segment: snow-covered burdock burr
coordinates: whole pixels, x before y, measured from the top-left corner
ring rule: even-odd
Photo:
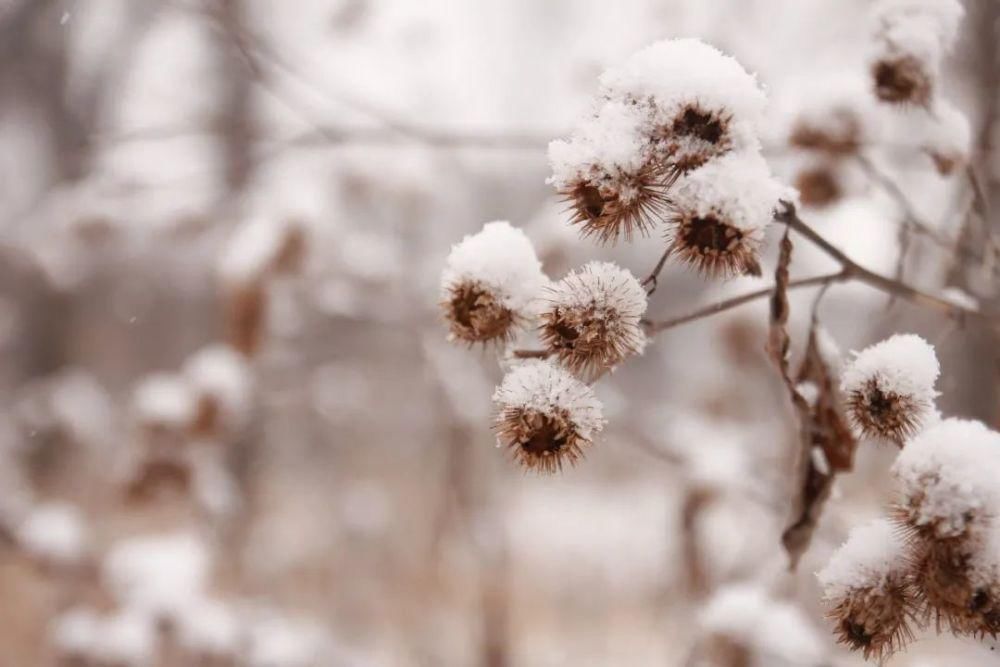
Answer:
[[[561,469],[565,461],[574,464],[583,456],[583,450],[593,443],[593,437],[603,429],[602,407],[592,389],[552,362],[533,360],[516,367],[507,374],[493,396],[497,409],[494,428],[499,446],[507,447],[515,460],[527,469],[545,473],[553,473]]]
[[[909,577],[910,561],[905,540],[901,539],[896,526],[883,518],[852,530],[847,541],[837,550],[817,576],[830,609],[827,616],[836,623],[835,632],[840,642],[854,650],[863,652],[865,659],[874,657],[880,661],[898,650],[912,638],[911,623],[914,619],[916,603],[914,590]]]
[[[772,178],[766,162],[759,155],[738,153],[727,156],[695,171],[682,180],[671,193],[671,214],[667,231],[671,254],[709,276],[726,278],[742,274],[760,276],[759,251],[766,226],[772,221],[775,208],[786,189]]]
[[[554,284],[547,294],[547,305],[543,307],[540,317],[540,337],[547,350],[556,356],[561,363],[573,372],[587,378],[593,377],[617,365],[630,356],[641,353],[647,339],[639,323],[647,308],[647,296],[639,281],[628,271],[608,262],[591,262]]]
[[[530,310],[548,281],[544,274],[531,242],[523,232],[504,221],[487,223],[479,233],[467,236],[451,248],[441,280],[441,305],[450,330],[450,339],[470,343],[507,342],[530,322]]]
[[[847,399],[848,412],[855,426],[863,435],[895,443],[902,448],[906,440],[936,418],[935,400],[937,393],[934,387],[940,371],[934,348],[918,335],[903,334],[893,336],[865,349],[856,355],[842,374],[841,388]]]
[[[730,152],[758,152],[757,127],[767,100],[754,77],[746,72],[734,59],[697,40],[681,39],[660,41],[630,57],[622,66],[606,71],[601,78],[601,93],[591,114],[581,121],[569,139],[553,141],[548,148],[553,173],[549,181],[567,200],[573,213],[571,222],[581,225],[584,236],[594,236],[605,243],[651,230],[669,210],[668,190],[678,178]]]
[[[959,0],[880,0],[875,7],[877,26],[875,37],[876,48],[871,60],[871,68],[876,94],[882,101],[895,104],[913,104],[927,107],[933,98],[940,72],[940,64],[943,57],[953,46],[964,11]]]
[[[975,420],[947,419],[928,428],[912,439],[902,451],[893,466],[892,472],[900,487],[900,499],[896,512],[902,523],[911,530],[930,539],[946,539],[963,537],[977,525],[991,519],[1000,506],[1000,435]]]
[[[697,39],[675,39],[657,42],[633,55],[622,66],[610,69],[600,77],[602,92],[608,99],[620,99],[644,111],[647,117],[643,129],[669,179],[688,172],[730,152],[758,149],[757,131],[767,100],[755,77],[747,72],[735,59]]]

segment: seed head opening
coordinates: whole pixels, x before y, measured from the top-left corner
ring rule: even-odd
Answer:
[[[516,331],[516,315],[501,303],[501,298],[483,284],[474,282],[461,282],[448,287],[450,296],[442,305],[449,328],[449,339],[471,343],[507,342],[512,339]]]
[[[720,213],[712,213],[702,216],[679,210],[673,221],[674,225],[669,234],[671,255],[693,266],[702,273],[711,277],[729,278],[738,275],[760,276],[762,272],[758,257],[759,240],[725,220]]]
[[[855,426],[863,435],[897,444],[901,448],[905,441],[916,433],[922,425],[924,416],[933,407],[924,400],[916,396],[898,393],[880,388],[878,379],[872,378],[859,388],[852,391],[847,397],[848,412]]]
[[[731,130],[732,122],[732,115],[725,111],[705,109],[696,103],[684,105],[669,122],[661,126],[654,132],[653,140],[672,180],[702,166],[711,160],[726,154],[732,150],[734,143]]]
[[[909,104],[926,106],[930,103],[933,91],[932,76],[922,61],[910,55],[880,58],[871,66],[876,96],[882,101],[893,104]]]

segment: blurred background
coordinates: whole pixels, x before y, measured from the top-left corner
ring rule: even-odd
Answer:
[[[969,145],[946,170],[915,140],[926,122],[915,110],[878,110],[869,91],[869,0],[288,0],[0,0],[0,665],[324,667],[328,666],[859,665],[861,660],[834,646],[813,575],[853,525],[879,514],[891,496],[889,448],[862,442],[853,472],[839,476],[808,552],[792,573],[780,537],[791,516],[796,432],[785,388],[766,356],[767,306],[763,301],[662,333],[646,352],[597,385],[610,425],[582,464],[555,477],[524,475],[493,445],[490,396],[501,375],[494,352],[449,346],[437,308],[439,275],[450,245],[497,218],[525,228],[554,279],[590,258],[612,259],[643,276],[664,249],[657,236],[606,249],[577,238],[549,185],[545,147],[588,109],[601,70],[659,38],[694,35],[734,55],[765,84],[772,102],[764,149],[775,172],[802,190],[801,216],[864,265],[985,311],[998,305],[996,230],[1000,205],[998,2],[968,0],[961,36],[940,80],[943,93],[969,121]],[[859,285],[834,285],[821,303],[818,319],[844,355],[894,332],[915,331],[937,345],[943,368],[940,405],[945,413],[1000,424],[997,334],[947,320]],[[663,319],[772,282],[777,234],[771,230],[762,277],[713,284],[678,266],[666,268],[648,314]],[[863,123],[861,148],[847,157],[803,148],[789,139],[798,123],[843,108]],[[914,667],[1000,664],[989,644],[930,633],[890,664]],[[805,290],[791,300],[794,353],[800,352],[815,294]],[[835,265],[800,242],[792,275],[814,275]]]

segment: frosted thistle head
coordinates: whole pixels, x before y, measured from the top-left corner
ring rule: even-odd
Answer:
[[[628,357],[642,351],[646,341],[640,322],[647,306],[646,292],[631,273],[611,263],[592,262],[555,283],[548,292],[548,301],[540,316],[540,337],[547,350],[554,354],[562,364],[575,373],[591,377],[615,366]]]
[[[880,100],[892,104],[910,104],[928,107],[932,101],[943,58],[953,46],[964,11],[961,3],[956,0],[880,0],[874,7],[877,25],[874,37],[874,53],[871,59],[871,69],[875,93]]]
[[[906,440],[914,435],[936,415],[934,404],[937,393],[934,388],[939,372],[939,364],[933,347],[917,335],[909,334],[893,336],[858,353],[842,373],[841,388],[846,398],[849,416],[859,432],[866,436],[894,443],[901,447]]]
[[[767,101],[755,78],[734,59],[709,45],[694,39],[661,40],[636,53],[620,66],[608,70],[601,78],[602,90],[609,98],[626,100],[648,113],[644,129],[669,182],[731,152],[757,148],[756,129]]]
[[[910,562],[905,541],[899,538],[895,525],[880,519],[852,530],[847,541],[834,553],[827,564],[817,575],[829,608],[828,617],[835,623],[834,632],[840,642],[852,650],[862,652],[865,659],[874,658],[881,661],[897,651],[912,638],[911,626],[917,606],[914,591],[909,578]]]
[[[507,448],[514,460],[526,469],[543,473],[553,473],[562,469],[564,463],[575,464],[583,455],[584,449],[592,444],[594,436],[603,429],[602,407],[591,389],[567,372],[549,361],[530,361],[514,368],[505,377],[493,396],[497,409],[494,424],[498,445]]]
[[[449,339],[471,344],[479,343],[504,342],[510,340],[529,318],[531,305],[547,281],[531,243],[521,230],[514,228],[507,222],[493,222],[485,225],[479,233],[467,236],[450,251],[441,280],[441,307],[449,327]]]
[[[570,139],[553,141],[549,147],[549,157],[553,172],[548,182],[555,186],[572,213],[571,223],[579,225],[584,236],[596,238],[600,243],[615,243],[620,236],[629,241],[636,233],[647,234],[662,216],[666,207],[665,185],[653,151],[641,131],[642,115],[637,107],[615,100],[606,100],[593,115],[579,124]]]
[[[992,520],[1000,501],[1000,490],[996,481],[1000,478],[1000,435],[975,420],[947,419],[925,429],[911,440],[899,455],[891,470],[899,486],[899,499],[895,509],[896,519],[904,526],[922,539],[934,541],[964,539],[975,536]]]
[[[773,213],[784,190],[770,175],[767,165],[758,154],[737,153],[710,163],[690,174],[677,185],[671,195],[672,207],[667,236],[672,255],[710,277],[728,278],[738,275],[761,275],[759,252],[765,229],[773,218]]]

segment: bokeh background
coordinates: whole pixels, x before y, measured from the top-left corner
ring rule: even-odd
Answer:
[[[555,477],[524,475],[493,444],[490,395],[501,374],[493,352],[449,346],[437,311],[438,279],[449,246],[493,219],[524,227],[553,278],[591,258],[612,259],[642,275],[663,251],[659,237],[603,249],[578,238],[548,185],[545,148],[587,110],[600,71],[659,38],[694,35],[734,55],[765,84],[773,104],[764,148],[774,170],[792,184],[809,168],[825,174],[820,200],[800,213],[860,263],[985,310],[998,306],[995,232],[1000,201],[998,2],[973,0],[941,84],[972,129],[967,164],[944,176],[913,143],[915,114],[868,111],[868,0],[0,0],[0,666],[438,666],[685,665],[711,634],[711,603],[728,594],[752,599],[754,662],[719,662],[727,667],[862,664],[833,644],[813,575],[853,525],[877,515],[891,496],[889,449],[862,442],[854,472],[839,478],[810,550],[792,574],[779,539],[789,518],[796,436],[786,393],[764,350],[768,315],[764,301],[662,333],[646,352],[597,385],[610,425],[582,464]],[[897,331],[917,331],[939,347],[943,412],[1000,424],[997,337],[855,285],[835,285],[821,302],[821,323],[845,354]],[[828,163],[788,144],[798,114],[844,103],[876,124],[860,159]],[[714,283],[669,266],[650,305],[650,317],[667,317],[771,282],[777,234],[767,244],[764,278]],[[989,644],[925,634],[891,665],[1000,665]],[[834,268],[827,258],[800,243],[792,274],[810,275]],[[957,253],[928,235],[900,232],[913,215],[944,238],[964,238],[975,253]],[[792,332],[800,347],[814,293],[792,299]],[[912,210],[872,174],[871,164],[900,188]]]

